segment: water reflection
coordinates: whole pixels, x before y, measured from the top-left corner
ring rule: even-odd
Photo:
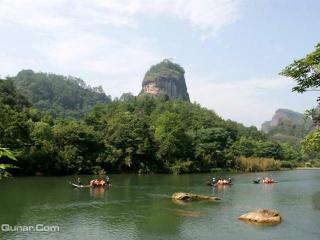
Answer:
[[[94,198],[104,198],[105,190],[105,188],[103,187],[91,187],[90,190],[90,196]]]
[[[178,205],[184,206],[188,205],[186,204],[188,203],[182,200],[172,199],[172,202]]]
[[[207,216],[207,213],[203,211],[198,211],[182,210],[177,210],[176,213],[176,215],[184,217],[189,217],[187,218],[191,217],[195,218],[200,217]]]
[[[215,196],[219,196],[223,198],[224,198],[225,195],[228,194],[229,191],[230,193],[232,186],[228,185],[217,185],[214,187],[212,187],[212,194]]]
[[[312,198],[313,206],[314,209],[320,210],[320,192],[316,192],[313,196]]]

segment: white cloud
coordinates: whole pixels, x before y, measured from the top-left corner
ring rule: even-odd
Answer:
[[[129,40],[116,40],[110,37],[89,34],[84,32],[76,34],[65,34],[42,45],[33,47],[44,55],[53,64],[69,67],[77,67],[82,70],[99,74],[110,75],[126,75],[134,72],[141,71],[141,68],[161,60],[164,56],[151,45],[147,39],[136,37]]]
[[[238,19],[240,14],[239,11],[239,0],[203,0],[199,1],[195,0],[191,0],[187,1],[183,0],[175,1],[175,5],[172,9],[174,14],[180,18],[186,20],[190,22],[192,26],[198,29],[203,33],[202,37],[208,37],[216,35],[222,28]]]
[[[122,2],[110,0],[105,1],[93,0],[14,0],[0,0],[0,19],[3,22],[17,23],[26,26],[47,29],[58,27],[77,27],[83,25],[104,24],[118,27],[127,26],[132,26],[132,20],[131,16],[135,11],[134,5],[126,0]]]
[[[188,87],[189,93],[193,101],[195,101],[206,107],[215,111],[224,118],[231,119],[244,123],[246,125],[254,125],[260,128],[260,124],[264,121],[270,119],[276,109],[282,106],[281,99],[270,99],[269,94],[270,96],[275,92],[290,92],[292,85],[292,80],[285,78],[271,78],[269,79],[260,79],[231,82],[224,82],[192,81]],[[197,79],[194,76],[193,79]]]
[[[40,45],[33,46],[33,48],[41,54],[48,61],[48,65],[53,66],[53,68],[45,70],[84,77],[89,84],[96,85],[102,85],[109,95],[118,96],[123,92],[130,91],[137,94],[141,87],[141,82],[144,73],[151,65],[160,61],[165,57],[154,47],[153,47],[149,40],[141,37],[133,37],[130,39],[121,39],[117,40],[111,37],[83,32],[72,32],[59,35],[49,41],[49,40]]]
[[[103,48],[110,45],[114,40],[95,34],[88,33],[82,32],[71,32],[69,33],[65,33],[59,34],[52,39],[48,39],[43,43],[34,45],[34,48],[39,51],[55,64],[72,64],[77,63],[83,61],[83,59],[92,57],[96,54],[104,50]]]
[[[152,17],[156,16],[161,18],[165,15],[172,15],[182,20],[187,22],[195,29],[199,31],[202,37],[215,36],[222,28],[238,19],[240,14],[239,11],[239,0],[136,0],[39,0],[0,0],[0,20],[3,22],[9,22],[18,23],[26,26],[41,27],[46,29],[56,27],[72,27],[72,28],[97,24],[107,25],[117,27],[136,27],[138,24],[137,16],[142,15]]]
[[[124,0],[120,1],[114,0],[107,0],[109,1],[101,0],[78,0],[73,2],[75,9],[75,14],[77,17],[78,22],[83,21],[86,23],[92,23],[97,24],[110,25],[116,27],[133,27],[137,24],[133,16],[139,11],[141,3],[140,0],[132,0],[134,1]]]
[[[2,24],[6,22],[13,23],[17,23],[26,26],[39,27],[43,28],[62,27],[68,25],[69,21],[68,17],[61,14],[56,14],[60,11],[59,6],[64,2],[61,0],[0,0],[0,19]]]

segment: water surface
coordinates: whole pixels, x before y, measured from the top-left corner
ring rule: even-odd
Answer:
[[[39,224],[60,226],[60,232],[0,232],[0,238],[8,239],[136,239],[257,239],[320,240],[320,170],[296,170],[267,173],[239,174],[216,174],[215,177],[232,177],[234,181],[234,186],[215,189],[204,184],[213,175],[205,174],[195,174],[175,176],[171,175],[110,175],[113,186],[110,190],[88,189],[72,189],[68,182],[76,177],[31,177],[11,178],[0,181],[0,224],[21,225],[32,225]],[[282,215],[284,219],[282,224],[270,227],[262,227],[250,225],[237,220],[237,216],[257,208],[272,208],[278,210]],[[218,196],[224,199],[218,203],[201,202],[179,205],[172,202],[170,198],[172,193],[177,191],[188,191],[201,194],[210,194]],[[271,176],[280,182],[272,185],[252,185],[251,180],[258,176]],[[87,182],[94,176],[82,176],[83,182]]]

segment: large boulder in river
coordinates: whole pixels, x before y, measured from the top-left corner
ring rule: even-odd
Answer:
[[[211,201],[222,200],[218,197],[203,195],[199,195],[191,193],[181,192],[177,192],[172,195],[172,199],[178,201]]]
[[[251,223],[268,224],[280,224],[282,219],[279,213],[277,211],[268,209],[259,209],[252,212],[246,213],[248,214],[241,215],[238,219]]]
[[[151,67],[146,73],[143,80],[142,85],[142,90],[140,94],[147,94],[153,96],[165,96],[171,99],[177,99],[185,101],[190,101],[184,76],[185,72],[183,68],[179,65],[167,59],[166,59],[161,62]]]

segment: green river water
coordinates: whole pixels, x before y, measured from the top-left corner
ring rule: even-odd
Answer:
[[[216,189],[205,185],[206,181],[214,175],[204,174],[193,174],[176,176],[172,175],[110,175],[111,182],[113,187],[104,191],[96,189],[74,189],[67,183],[77,178],[73,176],[61,177],[21,177],[5,179],[0,181],[0,224],[8,224],[13,227],[19,225],[35,225],[39,224],[59,226],[59,231],[53,232],[0,231],[0,239],[67,239],[177,239],[221,239],[225,240],[236,239],[258,240],[263,239],[320,240],[320,170],[295,170],[264,173],[236,174],[215,174],[214,177],[233,177],[234,186]],[[247,224],[237,219],[237,216],[257,208],[272,208],[278,210],[283,217],[283,222],[275,226],[258,226]],[[180,205],[171,201],[172,192],[183,191],[218,196],[223,199],[219,202],[196,202]],[[280,182],[272,185],[255,185],[250,182],[257,176],[270,176]],[[81,176],[83,182],[87,182],[95,176]]]

